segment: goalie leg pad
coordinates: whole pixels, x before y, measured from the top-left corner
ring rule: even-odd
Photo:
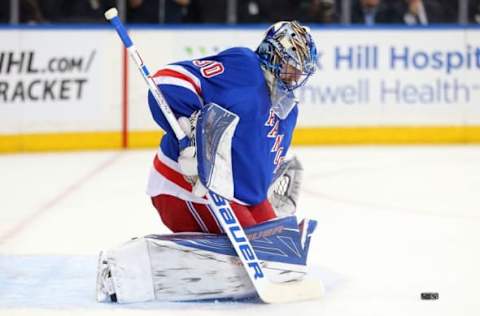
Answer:
[[[178,233],[167,235],[151,235],[133,240],[115,249],[104,252],[99,263],[97,289],[97,300],[102,301],[109,301],[114,294],[119,303],[137,302],[154,300],[161,301],[180,301],[229,298],[236,299],[255,296],[255,289],[227,237],[223,235],[196,233]],[[306,273],[306,262],[311,238],[316,226],[316,221],[306,220],[298,225],[295,217],[288,217],[250,227],[245,230],[268,278],[275,282],[288,282],[302,279]]]
[[[255,290],[242,266],[235,257],[187,247],[166,239],[159,239],[152,236],[135,239],[117,248],[102,253],[103,258],[99,264],[97,280],[97,300],[101,302],[112,301],[113,294],[119,303],[128,303],[150,301],[183,301],[227,298],[238,299],[255,295]],[[192,240],[195,240],[195,234],[188,234]]]

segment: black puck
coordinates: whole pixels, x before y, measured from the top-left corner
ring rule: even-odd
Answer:
[[[421,293],[421,299],[424,300],[438,300],[439,298],[439,293],[435,292],[425,292]]]

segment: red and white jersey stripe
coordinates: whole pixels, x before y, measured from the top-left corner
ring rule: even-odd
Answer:
[[[202,92],[201,83],[199,79],[194,75],[182,66],[176,65],[167,65],[162,69],[156,72],[152,78],[156,84],[167,84],[180,86],[185,88],[191,91],[197,95],[201,98]]]
[[[178,163],[165,155],[159,147],[157,154],[155,156],[152,168],[151,168],[147,186],[147,194],[152,197],[162,194],[173,195],[186,201],[190,201],[195,203],[206,204],[208,203],[206,197],[203,198],[196,196],[191,192],[192,186],[184,177],[181,173]],[[235,202],[241,205],[246,205],[246,203],[234,198]]]
[[[153,197],[162,194],[172,195],[187,201],[191,201],[196,203],[207,204],[207,200],[196,196],[191,192],[192,188],[191,184],[187,182],[181,173],[177,162],[168,157],[159,149],[154,159],[153,165],[151,169],[147,186],[147,194]]]

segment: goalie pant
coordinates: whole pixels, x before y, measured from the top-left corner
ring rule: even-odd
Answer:
[[[223,235],[196,233],[179,233],[166,235],[152,235],[132,240],[114,249],[100,253],[97,275],[97,300],[101,302],[111,301],[113,297],[120,303],[129,303],[156,300],[161,301],[181,301],[232,298],[236,299],[256,296],[256,291],[227,237]],[[305,278],[307,270],[307,259],[311,238],[317,224],[314,220],[303,220],[299,225],[295,216],[291,216],[250,227],[245,230],[269,280],[274,282],[291,283]]]
[[[222,229],[208,204],[194,202],[181,199],[172,195],[163,194],[152,197],[152,202],[163,222],[172,232],[197,232],[222,233]],[[242,227],[249,227],[271,219],[275,218],[276,214],[268,200],[265,200],[253,206],[246,206],[232,201],[231,206]],[[154,171],[159,173],[168,180],[191,192],[191,184],[187,182],[181,174],[168,166],[160,160],[156,156],[154,160]]]

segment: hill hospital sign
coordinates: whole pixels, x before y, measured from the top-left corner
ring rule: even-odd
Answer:
[[[320,50],[318,63],[320,71],[316,77],[300,92],[300,98],[309,103],[318,104],[344,104],[348,105],[377,103],[384,104],[445,104],[470,103],[478,95],[480,84],[468,77],[468,73],[476,73],[480,68],[480,47],[469,45],[456,49],[446,48],[440,49],[436,47],[422,49],[405,45],[334,45],[329,53]]]
[[[313,126],[329,124],[338,125],[383,123],[390,124],[416,123],[455,124],[461,123],[464,118],[480,123],[480,83],[477,78],[480,67],[480,29],[447,28],[443,29],[418,28],[386,29],[329,29],[312,28],[312,32],[319,52],[318,66],[319,70],[297,94],[303,109],[300,113],[300,123]],[[222,50],[232,46],[232,31],[215,31],[214,40],[198,36],[198,32],[193,31],[176,37],[182,49],[174,50],[168,60],[190,59],[217,53]],[[245,46],[255,49],[259,39],[259,30],[236,31],[237,46]]]

